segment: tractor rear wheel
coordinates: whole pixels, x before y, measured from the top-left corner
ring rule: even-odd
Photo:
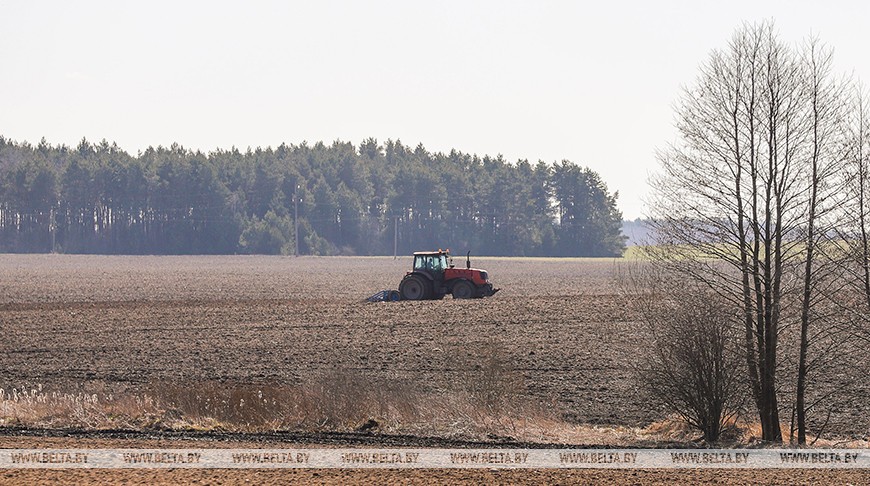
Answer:
[[[476,297],[476,290],[473,285],[469,282],[465,280],[461,280],[453,286],[452,295],[454,299],[470,299]]]
[[[399,289],[403,300],[425,300],[431,298],[431,291],[429,283],[427,282],[421,277],[417,275],[409,275],[404,278],[400,284]]]

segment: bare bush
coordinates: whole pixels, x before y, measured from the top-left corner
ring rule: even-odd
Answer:
[[[631,291],[628,295],[640,308],[648,339],[635,369],[638,381],[652,399],[671,413],[676,414],[689,425],[701,431],[707,444],[716,442],[724,430],[733,423],[742,410],[745,399],[743,377],[745,373],[741,359],[739,319],[722,299],[711,292],[692,287],[685,282],[654,271],[650,266],[642,269],[636,267],[628,287]]]

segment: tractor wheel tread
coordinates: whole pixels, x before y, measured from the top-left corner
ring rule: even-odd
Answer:
[[[454,299],[470,299],[476,297],[476,290],[472,283],[466,280],[462,280],[453,285],[452,295]]]
[[[416,275],[407,275],[402,281],[399,287],[399,291],[403,300],[426,300],[431,299],[432,293],[431,284],[420,276]]]

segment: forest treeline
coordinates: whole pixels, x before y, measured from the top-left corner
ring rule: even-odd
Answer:
[[[392,255],[395,237],[399,254],[441,247],[487,255],[553,256],[620,256],[626,246],[615,198],[596,172],[567,161],[551,165],[524,161],[509,163],[501,157],[478,157],[453,150],[447,154],[429,152],[420,144],[414,150],[398,141],[365,140],[357,147],[347,142],[283,145],[273,149],[192,151],[179,146],[150,148],[134,156],[105,141],[95,144],[83,140],[75,147],[49,145],[44,139],[36,146],[0,137],[0,251],[123,254],[294,254],[297,222],[299,254]]]

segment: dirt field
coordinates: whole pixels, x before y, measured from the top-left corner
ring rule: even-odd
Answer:
[[[641,485],[703,484],[708,485],[736,484],[755,485],[825,485],[830,484],[857,485],[870,483],[870,473],[858,470],[847,471],[803,470],[739,470],[717,471],[639,470],[619,471],[597,470],[533,470],[511,471],[469,470],[460,471],[450,470],[387,470],[377,471],[355,470],[190,470],[177,469],[173,470],[66,470],[62,471],[42,470],[0,470],[0,484],[54,485],[61,484],[134,484],[151,485],[174,484],[257,484],[261,485],[304,484],[341,485],[354,484],[377,485],[485,484],[502,485],[582,484]]]
[[[495,439],[588,443],[569,434],[561,436],[513,422],[490,424],[480,411],[512,415],[541,415],[558,424],[607,425],[626,428],[646,426],[664,417],[639,394],[630,370],[640,340],[637,316],[617,297],[615,260],[513,259],[472,259],[475,266],[487,269],[501,291],[495,298],[472,301],[366,303],[362,300],[378,290],[396,288],[410,258],[218,257],[131,257],[36,255],[0,255],[0,320],[4,337],[0,343],[0,388],[37,389],[115,397],[164,395],[164,399],[183,399],[183,391],[201,392],[220,387],[271,392],[278,398],[324,381],[339,385],[313,398],[355,401],[362,397],[381,402],[341,422],[341,411],[329,410],[332,429],[353,428],[364,418],[378,418],[381,432],[479,436],[491,428]],[[723,478],[716,472],[645,471],[405,472],[327,471],[225,471],[217,478],[214,471],[132,472],[102,471],[87,479],[141,482],[280,482],[284,481],[413,483],[462,479],[488,483],[597,481],[654,484],[658,482],[714,482]],[[827,482],[819,471],[730,471],[729,481],[777,484]],[[0,480],[19,482],[86,479],[77,472],[0,472]],[[866,403],[838,433],[860,438],[870,434]],[[477,420],[477,428],[464,428],[448,409],[453,402],[441,399],[448,391],[465,397],[459,417]],[[2,447],[25,447],[26,437],[5,437]],[[397,412],[394,396],[405,397],[415,410]],[[426,414],[419,403],[445,408],[437,418]],[[867,483],[868,476],[845,474],[840,482]],[[619,440],[602,439],[614,446],[637,439],[630,430]],[[482,402],[479,409],[468,403],[468,397]],[[367,389],[384,390],[380,395],[364,394]],[[504,402],[526,404],[521,409]]]
[[[475,265],[486,268],[504,290],[494,298],[471,301],[364,303],[363,298],[383,288],[395,288],[409,263],[408,259],[372,258],[179,257],[39,256],[0,256],[4,277],[0,286],[0,311],[7,337],[0,344],[0,362],[5,386],[42,384],[54,387],[76,387],[89,382],[108,383],[116,388],[143,387],[152,382],[195,382],[211,380],[247,383],[290,383],[336,370],[374,381],[436,387],[474,373],[481,353],[497,353],[522,385],[521,392],[541,402],[557,404],[569,420],[587,423],[638,425],[661,417],[638,401],[628,373],[626,350],[630,350],[638,327],[614,295],[613,260],[475,260]]]

